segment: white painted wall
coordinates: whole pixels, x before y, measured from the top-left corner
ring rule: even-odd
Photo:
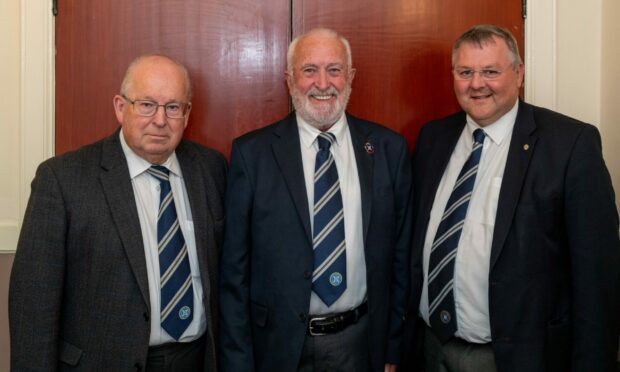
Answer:
[[[601,47],[602,51],[601,64],[601,120],[600,129],[602,133],[604,155],[608,167],[610,171],[616,192],[616,204],[620,210],[620,24],[618,20],[620,16],[620,0],[603,0],[602,11],[602,36]]]
[[[20,91],[20,66],[21,60],[20,33],[20,0],[1,0],[0,5],[0,80],[2,84],[0,91],[0,210],[0,248],[12,248],[16,236],[21,215],[21,211],[18,198],[20,189],[19,164],[19,139],[21,123]]]
[[[0,93],[0,191],[0,252],[14,252],[30,189],[30,184],[38,164],[53,154],[53,39],[54,35],[53,22],[49,1],[41,0],[0,0],[0,79],[2,86]]]
[[[546,0],[542,1],[528,1],[528,17],[526,21],[526,80],[525,97],[528,102],[553,109],[598,126],[602,134],[605,158],[615,183],[615,189],[620,193],[620,125],[616,124],[620,115],[620,27],[617,22],[620,17],[620,2],[616,0]],[[0,80],[4,83],[0,94],[0,178],[0,252],[14,250],[30,187],[30,182],[39,163],[53,154],[53,21],[48,0],[0,0]]]

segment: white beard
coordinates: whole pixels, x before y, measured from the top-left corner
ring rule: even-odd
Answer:
[[[296,111],[306,122],[322,131],[329,129],[343,114],[346,108],[352,90],[350,84],[346,84],[342,93],[338,93],[333,86],[323,91],[314,88],[304,94],[295,87],[291,88],[291,94],[293,105]],[[318,108],[310,102],[310,96],[315,95],[322,95],[325,94],[336,95],[336,102],[329,105],[322,105]]]

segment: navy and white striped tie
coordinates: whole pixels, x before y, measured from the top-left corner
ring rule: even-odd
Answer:
[[[432,329],[439,339],[445,342],[455,334],[457,327],[453,289],[454,268],[458,245],[470,200],[474,186],[482,151],[485,134],[482,129],[476,129],[473,134],[474,142],[471,153],[460,172],[452,192],[448,200],[434,239],[430,254],[428,273],[428,286],[429,316]]]
[[[146,171],[160,181],[160,201],[157,225],[157,229],[160,275],[161,299],[161,324],[163,329],[177,341],[191,323],[193,316],[193,290],[191,272],[187,248],[178,220],[173,196],[169,179],[169,170],[162,166],[154,165]]]
[[[312,285],[313,290],[328,307],[332,304],[342,295],[346,288],[346,250],[344,228],[344,217],[342,199],[339,183],[337,169],[333,157],[330,152],[330,147],[335,140],[335,136],[331,133],[323,132],[317,138],[319,150],[316,156],[314,179],[314,219],[313,232],[314,266]]]

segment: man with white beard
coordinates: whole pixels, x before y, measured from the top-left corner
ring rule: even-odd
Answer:
[[[388,129],[345,113],[354,75],[349,44],[345,38],[328,29],[315,29],[295,38],[288,48],[286,78],[295,111],[281,121],[238,138],[233,142],[226,202],[226,232],[221,264],[221,371],[394,371],[400,360],[402,329],[407,297],[411,215],[411,172],[404,138]]]

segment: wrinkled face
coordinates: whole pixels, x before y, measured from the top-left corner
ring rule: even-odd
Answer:
[[[344,45],[336,38],[323,35],[309,35],[298,41],[293,58],[292,71],[287,71],[287,82],[295,110],[305,121],[321,130],[327,130],[340,118],[346,107],[351,91],[351,84],[355,71],[347,66],[347,57]]]
[[[481,126],[492,124],[511,109],[518,98],[524,75],[524,68],[522,63],[514,68],[510,52],[504,40],[495,37],[481,47],[471,43],[463,43],[457,51],[454,62],[454,90],[458,101],[463,110],[468,114]],[[477,71],[468,79],[463,79],[459,76],[458,71]],[[484,69],[487,74],[480,74]]]
[[[189,118],[189,109],[184,117],[173,119],[166,117],[164,107],[158,107],[154,115],[150,117],[140,116],[129,100],[146,100],[155,102],[160,105],[172,103],[187,103],[186,90],[184,76],[179,67],[171,61],[163,57],[154,56],[145,58],[135,66],[130,78],[126,94],[127,100],[117,94],[113,100],[117,119],[121,125],[124,138],[128,145],[137,155],[154,164],[162,164],[172,154],[181,140]]]

